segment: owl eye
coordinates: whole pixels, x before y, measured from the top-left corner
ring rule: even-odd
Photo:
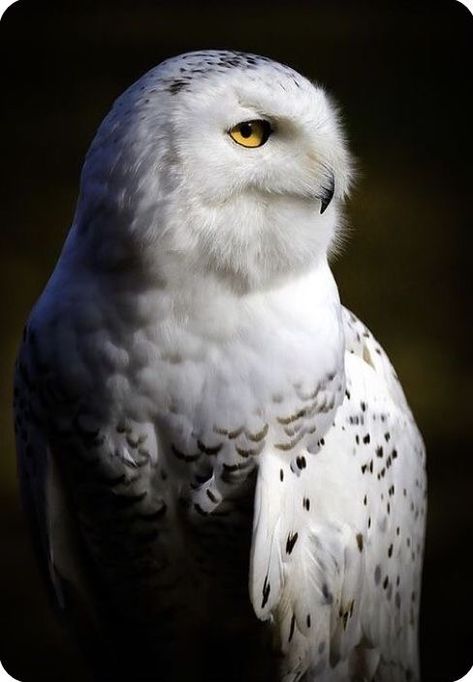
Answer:
[[[237,143],[245,147],[251,148],[260,147],[266,142],[273,131],[268,121],[257,119],[259,120],[252,120],[239,123],[232,128],[229,132],[230,137]]]

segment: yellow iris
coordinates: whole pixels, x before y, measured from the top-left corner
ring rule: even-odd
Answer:
[[[238,144],[249,148],[254,148],[262,146],[268,139],[272,131],[270,124],[264,120],[252,120],[239,123],[232,128],[229,132],[230,137]]]

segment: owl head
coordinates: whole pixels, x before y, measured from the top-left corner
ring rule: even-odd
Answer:
[[[264,57],[229,51],[191,52],[168,60],[145,75],[120,96],[102,123],[86,157],[81,180],[81,189],[75,221],[76,233],[99,267],[116,269],[129,264],[157,273],[161,279],[172,284],[184,273],[213,277],[239,292],[269,286],[306,271],[326,257],[338,233],[340,204],[348,189],[351,174],[350,161],[334,107],[323,90],[292,69]]]

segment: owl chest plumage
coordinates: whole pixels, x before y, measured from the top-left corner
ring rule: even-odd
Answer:
[[[304,468],[304,458],[297,455],[301,446],[309,444],[315,449],[344,391],[336,301],[324,320],[317,319],[318,311],[309,310],[305,319],[277,299],[267,311],[257,300],[246,310],[247,303],[216,311],[209,310],[203,319],[188,319],[160,292],[135,297],[134,303],[97,294],[75,300],[58,313],[50,301],[40,305],[29,326],[26,344],[29,368],[45,389],[40,409],[47,415],[49,437],[57,464],[78,514],[81,535],[113,601],[119,593],[123,611],[152,622],[154,611],[179,606],[186,612],[207,612],[200,602],[213,590],[221,591],[225,598],[247,604],[246,593],[256,471],[262,451],[270,447],[295,468]],[[227,329],[226,337],[214,335],[212,326],[219,322]]]

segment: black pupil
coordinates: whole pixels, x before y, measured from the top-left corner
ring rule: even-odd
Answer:
[[[250,122],[246,122],[241,124],[240,129],[240,133],[243,138],[248,138],[251,136],[252,132],[252,123]]]

